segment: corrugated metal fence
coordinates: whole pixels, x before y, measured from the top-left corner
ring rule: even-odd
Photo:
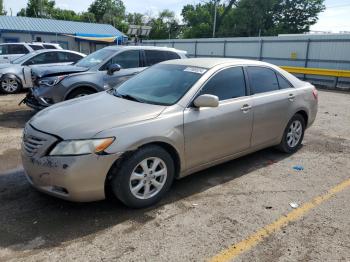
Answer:
[[[281,66],[287,66],[316,68],[350,70],[350,35],[338,34],[331,34],[329,35],[294,35],[274,37],[265,37],[231,38],[197,39],[188,39],[150,40],[143,41],[143,45],[166,46],[186,50],[191,57],[225,57],[251,59],[261,60]],[[332,77],[313,76],[297,75],[304,79],[315,83],[343,88],[348,88],[350,85],[350,78],[342,78],[336,79]]]

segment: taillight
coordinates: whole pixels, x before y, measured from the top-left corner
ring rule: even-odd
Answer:
[[[314,87],[312,92],[315,99],[318,100],[318,92],[316,88]]]

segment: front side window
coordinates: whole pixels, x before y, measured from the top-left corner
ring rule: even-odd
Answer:
[[[27,61],[26,64],[30,65],[31,64],[42,64],[57,63],[58,61],[57,53],[55,52],[45,52],[47,53],[42,53],[38,55],[35,56]]]
[[[130,51],[126,51],[119,53],[115,56],[104,66],[104,70],[107,70],[107,67],[112,64],[117,64],[121,66],[121,68],[127,69],[128,68],[136,68],[140,67],[140,54],[139,50],[128,50]]]
[[[234,98],[241,97],[246,95],[246,91],[245,80],[243,71],[242,67],[231,67],[233,68],[224,69],[217,73],[211,78],[209,80],[201,90],[200,95],[207,94],[214,95],[218,97],[220,101]]]
[[[251,86],[252,94],[257,94],[266,92],[279,90],[278,80],[274,71],[268,68],[263,67],[251,66],[252,67],[247,67],[247,70]]]
[[[161,65],[156,65],[140,73],[122,84],[114,90],[113,94],[118,97],[127,98],[146,103],[162,105],[170,105],[174,104],[185,95],[190,88],[199,80],[206,70],[201,68],[196,68],[180,65],[175,65],[159,64]]]
[[[115,53],[115,51],[114,50],[106,49],[101,49],[85,57],[79,61],[76,65],[80,67],[90,68],[98,65],[102,63]]]

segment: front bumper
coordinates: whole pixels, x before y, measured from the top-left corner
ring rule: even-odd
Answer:
[[[41,110],[51,105],[44,100],[39,99],[35,96],[33,94],[31,89],[27,94],[26,97],[20,102],[25,104],[29,107],[36,110]]]
[[[22,143],[22,149],[21,153],[22,161],[26,176],[31,185],[40,191],[62,199],[77,202],[87,202],[105,199],[105,182],[108,172],[115,161],[119,158],[121,154],[98,155],[93,154],[78,156],[69,156],[59,157],[47,155],[48,150],[55,144],[56,138],[36,130],[29,126],[26,131],[27,133],[34,134],[41,139],[34,140],[48,142],[48,145],[42,145],[43,151],[28,152],[28,144]]]

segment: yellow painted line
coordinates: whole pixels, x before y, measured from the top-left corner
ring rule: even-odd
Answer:
[[[270,224],[260,229],[253,234],[247,238],[239,242],[224,250],[209,260],[211,262],[219,262],[230,261],[232,260],[241,254],[249,250],[255,246],[265,238],[270,235],[287,225],[287,224],[300,218],[308,212],[322,203],[350,186],[350,178],[332,188],[322,195],[316,197],[312,200],[304,204],[300,207],[292,211],[286,215],[281,217],[277,220]]]
[[[281,66],[281,68],[291,73],[301,74],[312,75],[329,76],[338,77],[342,77],[346,78],[350,77],[350,70],[340,70],[332,69],[312,68],[299,67],[285,66]]]

